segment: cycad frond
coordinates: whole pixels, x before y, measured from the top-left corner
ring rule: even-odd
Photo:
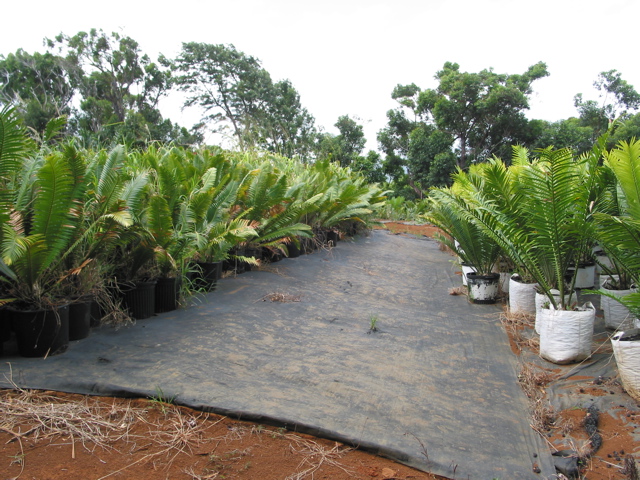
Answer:
[[[63,250],[68,244],[75,231],[75,227],[79,220],[77,216],[71,214],[74,204],[74,200],[72,196],[74,188],[74,180],[67,161],[59,154],[52,154],[47,157],[37,175],[37,193],[34,205],[32,227],[32,233],[42,235],[48,248],[51,261],[61,254]]]
[[[606,165],[615,173],[626,201],[627,213],[634,218],[640,219],[640,141],[633,140],[630,142],[620,142],[617,147],[610,151],[605,157]]]
[[[33,145],[28,136],[18,117],[15,109],[7,104],[0,112],[0,181],[9,178],[19,171],[23,160],[34,151]]]

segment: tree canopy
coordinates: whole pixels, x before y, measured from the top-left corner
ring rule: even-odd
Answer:
[[[500,149],[510,149],[511,145],[518,144],[526,133],[528,122],[523,112],[529,108],[528,97],[532,92],[532,82],[549,75],[546,64],[540,62],[532,66],[523,74],[497,74],[491,69],[485,69],[478,73],[461,72],[458,63],[447,62],[435,77],[439,82],[438,88],[425,90],[419,93],[417,111],[428,115],[439,129],[451,135],[459,144],[458,166],[466,168],[469,156],[471,161],[481,161],[500,153]]]
[[[219,132],[230,127],[240,149],[261,148],[286,155],[308,158],[312,147],[315,132],[314,119],[305,108],[301,106],[299,94],[288,80],[273,83],[270,75],[262,66],[258,59],[240,52],[233,45],[209,44],[192,42],[183,44],[181,52],[173,62],[173,70],[178,73],[174,80],[179,89],[188,94],[184,107],[199,106],[204,114],[203,121],[215,123]]]
[[[12,106],[36,139],[52,141],[63,135],[76,137],[86,146],[99,147],[123,143],[137,148],[154,142],[193,145],[202,144],[204,128],[228,135],[240,150],[258,149],[307,162],[328,159],[361,172],[371,181],[384,182],[397,194],[408,198],[424,196],[432,186],[449,185],[452,172],[493,157],[510,158],[513,144],[529,148],[570,147],[579,153],[586,151],[613,121],[616,126],[609,137],[612,143],[640,135],[640,94],[616,70],[602,71],[593,83],[600,97],[590,100],[577,93],[574,98],[577,116],[552,122],[526,118],[534,82],[549,75],[546,64],[540,61],[519,74],[497,73],[491,67],[478,72],[464,72],[458,63],[446,62],[435,75],[436,87],[422,90],[416,83],[398,84],[390,94],[397,106],[386,113],[387,123],[377,134],[378,152],[364,152],[366,141],[364,128],[356,115],[342,115],[336,120],[337,135],[325,132],[302,103],[301,96],[289,79],[275,81],[259,60],[229,44],[185,43],[176,58],[151,58],[132,37],[93,29],[70,36],[62,33],[45,41],[46,52],[28,53],[21,49],[0,57],[0,106]],[[199,108],[202,120],[188,130],[163,117],[160,107],[162,99],[179,90],[187,96],[182,108]]]

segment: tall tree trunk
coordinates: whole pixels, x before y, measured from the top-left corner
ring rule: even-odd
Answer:
[[[466,134],[462,134],[460,138],[460,156],[458,160],[458,165],[463,171],[466,167],[466,150],[467,138]]]

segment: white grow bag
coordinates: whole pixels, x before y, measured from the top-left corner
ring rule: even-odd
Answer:
[[[535,307],[536,309],[535,316],[536,314],[534,328],[536,333],[540,335],[540,321],[539,319],[540,313],[544,305],[546,305],[549,301],[548,297],[544,294],[536,292],[535,295]],[[573,301],[577,300],[575,294],[565,294],[565,304],[570,305]],[[551,292],[557,304],[560,300],[560,293],[557,289],[552,289]]]
[[[640,329],[633,329],[626,332],[620,332],[612,337],[611,341],[620,376],[624,387],[628,394],[637,401],[640,401]],[[638,336],[638,339],[632,339]]]
[[[626,306],[611,298],[603,295],[600,300],[605,322],[605,327],[608,329],[622,331],[634,328],[635,320],[630,314]],[[638,290],[634,288],[626,290],[609,290],[604,285],[600,288],[607,293],[619,297],[623,297]]]
[[[563,364],[581,361],[590,357],[593,337],[595,315],[596,311],[593,305],[589,302],[575,310],[556,310],[552,308],[542,308],[539,316],[540,338],[540,357],[557,364]]]
[[[524,313],[534,315],[536,311],[535,302],[535,295],[536,293],[535,288],[538,283],[528,284],[522,283],[514,280],[514,276],[512,276],[509,283],[509,301],[510,311],[513,313]]]

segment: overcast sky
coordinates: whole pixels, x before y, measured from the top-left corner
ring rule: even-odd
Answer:
[[[141,50],[156,59],[158,52],[170,57],[177,54],[183,42],[225,43],[259,59],[275,81],[288,78],[300,94],[302,103],[327,131],[337,133],[333,125],[341,114],[360,118],[364,124],[369,148],[376,148],[375,134],[386,124],[386,111],[396,106],[390,95],[395,85],[415,83],[422,88],[434,88],[436,83],[433,77],[446,61],[457,62],[463,71],[474,72],[491,67],[498,73],[523,73],[530,66],[540,61],[546,62],[551,76],[534,82],[529,117],[553,121],[576,115],[572,97],[583,92],[585,99],[599,99],[592,85],[600,72],[617,69],[623,78],[640,90],[640,62],[638,58],[638,20],[640,16],[640,0],[542,0],[525,2],[521,0],[224,0],[187,0],[164,2],[139,0],[98,2],[82,0],[35,1],[13,2],[2,7],[3,25],[0,31],[0,53],[6,54],[22,48],[29,52],[44,51],[42,40],[62,32],[69,35],[95,28],[127,35],[139,42]],[[163,113],[179,123],[189,127],[197,120],[195,112],[180,114],[177,101],[164,102]]]

